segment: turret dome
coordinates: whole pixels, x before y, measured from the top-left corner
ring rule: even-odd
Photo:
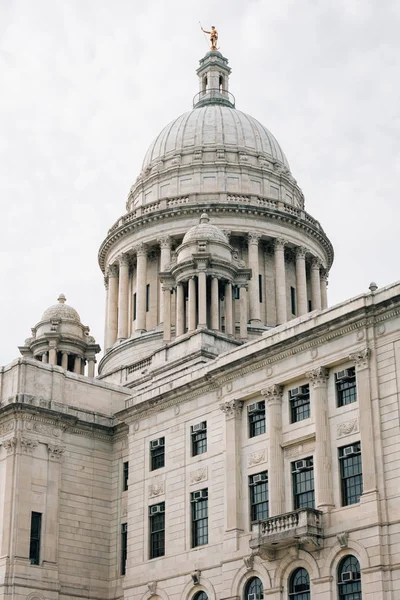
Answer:
[[[228,240],[226,236],[223,231],[219,228],[211,224],[208,216],[206,213],[202,213],[199,223],[188,230],[183,239],[182,245],[183,244],[200,241],[220,242],[228,244]]]
[[[58,303],[53,305],[46,309],[41,318],[41,321],[48,321],[53,319],[57,319],[72,320],[81,323],[80,317],[77,311],[72,307],[66,303],[66,298],[64,294],[60,294],[58,298]]]

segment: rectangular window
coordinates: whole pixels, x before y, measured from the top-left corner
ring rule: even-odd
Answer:
[[[310,395],[309,384],[305,385],[294,388],[289,391],[289,396],[291,419],[291,423],[299,422],[310,417]]]
[[[127,524],[125,523],[121,525],[121,574],[122,576],[126,574],[127,549]]]
[[[208,489],[205,489],[197,491],[191,493],[192,517],[192,547],[196,547],[202,545],[208,544]]]
[[[201,454],[207,452],[207,426],[206,422],[202,422],[198,424],[191,427],[192,449],[192,456],[196,456]]]
[[[290,287],[291,299],[291,313],[294,315],[296,315],[296,296],[295,289],[294,287]]]
[[[308,300],[308,312],[311,312],[312,310],[312,301],[310,300]]]
[[[165,503],[163,502],[149,507],[150,535],[150,559],[164,556],[165,552]]]
[[[129,463],[130,462],[127,461],[123,462],[123,491],[127,491],[128,489],[129,468]]]
[[[240,298],[240,288],[238,286],[234,286],[233,289],[234,294],[234,298],[235,300],[239,300]]]
[[[344,406],[357,401],[356,376],[354,367],[342,370],[336,373],[335,376],[337,395],[337,399],[338,407]]]
[[[149,312],[150,308],[150,284],[147,284],[146,287],[146,312]]]
[[[308,458],[296,461],[292,463],[292,474],[294,503],[294,509],[309,508],[315,508],[314,478],[313,463],[313,457],[308,457]]]
[[[31,512],[31,521],[30,544],[30,554],[29,552],[30,563],[34,565],[40,565],[40,554],[41,534],[41,530],[42,514],[37,512]]]
[[[258,277],[259,289],[259,301],[261,304],[263,300],[262,287],[262,276],[260,273]]]
[[[136,306],[137,302],[136,297],[137,299],[136,293],[134,293],[133,298],[133,321],[137,320],[136,319]]]
[[[251,522],[267,519],[269,515],[268,480],[268,473],[266,471],[249,477],[250,498],[251,516]]]
[[[265,401],[261,401],[249,405],[247,411],[248,409],[249,435],[250,438],[255,437],[266,432],[266,428]]]
[[[339,456],[341,475],[342,505],[344,506],[354,504],[360,502],[360,496],[363,491],[362,464],[361,459],[361,452],[360,441],[350,446],[339,448]]]
[[[163,437],[156,440],[150,442],[151,466],[151,471],[164,467],[165,463],[165,438]]]

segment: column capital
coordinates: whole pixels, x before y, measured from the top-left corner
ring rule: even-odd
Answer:
[[[126,254],[121,254],[118,258],[120,268],[122,266],[129,266],[130,260],[130,255]]]
[[[113,264],[108,266],[108,270],[107,272],[108,278],[114,278],[118,277],[119,273],[119,269],[117,264]]]
[[[133,248],[137,256],[147,256],[147,245],[144,243],[139,243],[135,245],[134,246]]]
[[[371,350],[367,347],[356,352],[349,355],[349,360],[355,363],[356,369],[358,371],[369,367],[369,359],[371,355]]]
[[[267,403],[277,402],[278,400],[279,404],[282,400],[283,394],[283,386],[278,384],[275,384],[267,388],[261,389],[261,393]]]
[[[320,277],[322,281],[323,279],[326,283],[327,285],[329,276],[329,271],[326,269],[322,268],[320,272]]]
[[[261,238],[262,237],[260,233],[256,232],[249,232],[247,236],[248,244],[251,245],[258,245],[259,241]]]
[[[219,405],[220,410],[225,414],[226,418],[232,418],[230,417],[240,416],[242,411],[244,402],[240,400],[233,399],[229,401],[224,402]]]
[[[313,269],[320,270],[322,263],[320,259],[316,257],[313,257],[311,261],[311,268]]]
[[[284,251],[284,248],[287,243],[287,242],[285,239],[281,238],[275,238],[273,243],[275,251],[280,250]]]
[[[329,370],[325,367],[319,367],[305,374],[314,388],[322,385],[326,385],[329,377]]]
[[[295,248],[295,252],[296,258],[303,259],[305,259],[306,255],[308,251],[306,247],[300,246],[299,246]]]
[[[108,276],[105,276],[104,279],[104,286],[106,290],[108,290],[109,284]]]
[[[161,249],[171,249],[172,243],[172,239],[168,234],[157,239],[157,241],[159,244]]]

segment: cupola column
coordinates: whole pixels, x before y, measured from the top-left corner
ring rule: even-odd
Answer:
[[[189,309],[188,330],[193,332],[196,328],[197,323],[196,322],[196,282],[194,277],[191,277],[188,282]]]
[[[168,266],[171,262],[171,246],[172,240],[168,235],[158,239],[158,243],[160,244],[160,270],[161,272],[165,271]],[[162,291],[162,284],[160,284],[160,305],[159,309],[160,319],[162,321],[164,317],[163,303],[164,301],[164,295]]]
[[[75,356],[74,365],[74,373],[77,374],[81,374],[81,357],[77,355]]]
[[[105,304],[105,311],[104,332],[104,347],[106,351],[108,347],[108,345],[107,347],[108,325],[108,313],[109,291],[109,281],[108,276],[104,278],[104,284],[106,293]]]
[[[232,289],[232,285],[230,281],[225,284],[225,333],[229,335],[233,335],[234,331],[233,320],[233,306]]]
[[[216,276],[212,276],[211,281],[211,329],[216,330],[220,330],[219,319],[219,281]]]
[[[240,306],[240,337],[243,341],[247,339],[248,306],[247,284],[240,284],[239,298]]]
[[[118,265],[110,265],[108,271],[108,277],[109,285],[108,296],[107,319],[107,337],[106,350],[112,348],[117,338],[117,324],[118,302]]]
[[[44,354],[43,352],[42,359],[42,363],[47,364],[48,362],[48,354],[46,351]]]
[[[49,353],[49,364],[53,366],[55,366],[57,363],[57,351],[56,347],[54,343],[50,342]]]
[[[286,289],[285,261],[284,250],[286,244],[286,240],[278,238],[274,242],[275,266],[276,305],[277,319],[277,326],[287,321]]]
[[[282,405],[283,389],[281,385],[274,385],[261,391],[267,406],[267,412],[266,416],[268,431],[268,447],[269,467],[268,474],[270,495],[269,506],[269,511],[270,517],[285,513],[284,506],[285,502],[284,471],[283,451],[281,446],[282,440]]]
[[[321,294],[320,273],[321,261],[317,258],[313,258],[311,265],[311,288],[312,306],[312,310],[321,310]]]
[[[146,293],[147,271],[147,247],[144,243],[140,243],[135,248],[137,256],[136,281],[136,331],[146,331]]]
[[[176,289],[176,336],[178,337],[184,334],[185,315],[184,304],[184,292],[183,283],[178,283]]]
[[[198,328],[207,328],[207,280],[205,271],[199,271],[198,276],[198,312]]]
[[[261,238],[261,234],[255,233],[248,233],[248,265],[252,272],[252,276],[249,282],[250,302],[250,321],[251,323],[255,322],[259,324],[261,323],[260,303],[259,294],[259,241]]]
[[[321,308],[325,310],[328,306],[327,292],[328,280],[329,274],[327,270],[323,269],[322,270],[320,276],[321,299]]]
[[[306,270],[306,266],[305,261],[307,249],[303,247],[296,247],[296,275],[297,297],[297,315],[300,316],[308,312],[307,301],[307,293]]]
[[[119,262],[119,282],[118,305],[118,339],[126,339],[128,336],[128,303],[129,281],[129,257],[126,255],[121,255]]]
[[[163,287],[163,338],[165,342],[171,342],[171,291],[172,291],[170,287]]]
[[[94,378],[95,374],[95,368],[96,360],[94,359],[89,359],[88,364],[88,377],[93,378]]]
[[[68,352],[62,352],[62,362],[61,367],[65,370],[69,369],[68,368]]]

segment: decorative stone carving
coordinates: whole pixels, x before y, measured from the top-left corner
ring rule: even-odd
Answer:
[[[371,353],[370,349],[367,347],[365,348],[360,350],[356,352],[349,355],[349,360],[355,363],[356,367],[356,370],[359,370],[368,367],[369,361],[369,360]]]
[[[122,266],[129,266],[130,260],[130,256],[127,254],[121,254],[119,257],[119,265]]]
[[[264,397],[266,402],[277,401],[282,401],[283,391],[283,386],[276,384],[262,390],[261,391],[262,396]]]
[[[15,425],[14,426],[14,421],[9,421],[1,425],[0,426],[0,434],[4,434],[8,432],[13,430]]]
[[[172,165],[177,166],[181,164],[181,155],[175,155],[173,159],[172,160]]]
[[[285,456],[288,458],[293,458],[302,455],[314,452],[315,448],[315,441],[310,441],[305,443],[297,445],[290,446],[285,449]]]
[[[149,484],[148,491],[149,498],[158,497],[156,496],[163,495],[165,492],[165,482],[160,480],[156,480]]]
[[[254,561],[254,554],[250,554],[249,556],[245,556],[243,559],[247,571],[249,571],[253,569]]]
[[[119,273],[119,269],[117,264],[113,264],[108,266],[108,273],[107,271],[108,278],[113,278],[118,277]]]
[[[2,444],[7,453],[7,454],[11,454],[15,449],[17,444],[17,438],[15,437],[11,438],[10,438],[3,441]]]
[[[135,244],[133,248],[137,256],[147,256],[147,245],[144,243],[137,243],[139,244]]]
[[[238,416],[241,414],[243,407],[243,401],[234,399],[220,404],[220,410],[225,414],[227,418],[230,417]]]
[[[343,549],[348,547],[348,537],[349,537],[347,532],[344,532],[337,534],[337,537],[340,547],[343,548]]]
[[[261,238],[261,234],[260,234],[256,232],[249,232],[247,237],[248,241],[248,245],[253,244],[258,246],[259,241]]]
[[[58,444],[47,443],[47,447],[48,445],[49,458],[54,459],[60,460],[65,451],[65,447]]]
[[[157,239],[158,242],[160,246],[160,248],[165,249],[170,249],[172,244],[172,238],[168,235],[167,235]]]
[[[224,160],[225,158],[225,149],[223,148],[218,148],[216,151],[216,159],[219,160]]]
[[[200,468],[195,470],[190,473],[190,483],[191,485],[199,483],[208,479],[208,471],[207,467],[203,467],[205,468]]]
[[[285,239],[281,238],[276,238],[274,241],[273,246],[274,244],[274,249],[275,251],[280,250],[284,250],[285,246],[287,243],[287,241]]]
[[[248,162],[248,156],[245,152],[241,151],[239,151],[239,161],[242,162]]]
[[[104,286],[107,291],[109,286],[108,276],[105,276],[104,279]]]
[[[307,248],[301,246],[297,246],[299,247],[296,247],[295,252],[296,258],[300,258],[305,259],[306,257],[307,252]]]
[[[322,385],[326,385],[329,377],[329,370],[324,367],[319,367],[311,371],[306,373],[306,375],[313,387],[316,387]]]
[[[148,589],[151,594],[156,594],[157,585],[157,581],[151,581],[153,582],[148,582],[147,587],[148,585]]]
[[[32,454],[33,450],[37,447],[38,443],[36,440],[34,440],[27,438],[21,438],[20,441],[22,452],[26,454]]]
[[[201,571],[197,569],[191,573],[191,577],[194,585],[198,585],[200,582]]]
[[[320,276],[321,280],[325,281],[326,285],[328,285],[329,272],[328,270],[323,268],[320,272]]]
[[[25,429],[28,431],[32,431],[36,433],[41,434],[48,436],[50,435],[59,438],[63,432],[59,428],[44,424],[33,421],[25,421]]]
[[[263,450],[252,452],[248,457],[248,465],[249,467],[257,465],[263,462],[265,462],[266,458],[266,453],[265,449],[261,449]]]
[[[338,424],[337,427],[337,436],[338,438],[346,436],[359,431],[359,426],[357,417],[347,422]]]
[[[311,269],[320,270],[322,264],[320,259],[316,257],[313,257],[311,261]]]

